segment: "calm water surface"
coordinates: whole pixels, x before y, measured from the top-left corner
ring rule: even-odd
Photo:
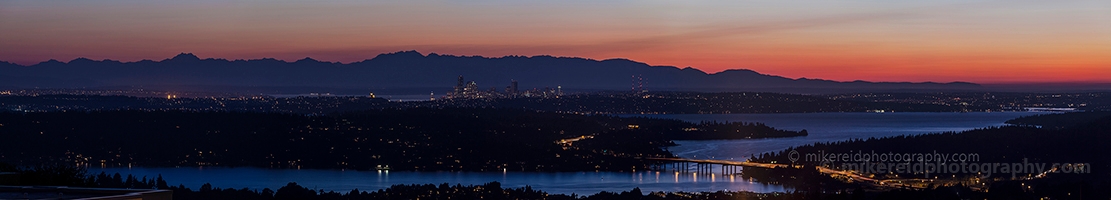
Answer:
[[[501,182],[504,187],[522,187],[526,185],[551,193],[576,194],[592,194],[602,191],[626,191],[636,186],[645,191],[717,191],[722,190],[739,191],[772,192],[789,190],[781,186],[755,183],[728,176],[695,176],[665,172],[640,171],[634,172],[441,172],[310,170],[285,170],[254,168],[105,168],[89,170],[94,173],[106,172],[154,177],[160,174],[172,185],[182,184],[195,189],[206,182],[222,188],[276,189],[292,181],[311,189],[344,192],[354,189],[365,190],[377,190],[397,184],[481,184],[493,181]],[[843,141],[847,139],[919,134],[962,130],[1003,125],[1003,121],[1020,116],[1039,114],[1026,112],[997,112],[991,113],[814,113],[788,114],[701,114],[679,115],[636,115],[643,116],[677,119],[695,122],[709,120],[759,122],[781,129],[794,130],[806,129],[810,135],[805,137],[745,140],[677,141],[680,146],[670,147],[671,151],[682,157],[739,160],[745,160],[749,155],[781,150],[788,147],[819,142]]]
[[[706,115],[697,114],[685,115],[642,115],[652,117],[676,119],[695,122],[702,121],[731,121],[760,122],[779,129],[790,130],[807,130],[810,135],[803,137],[779,138],[743,140],[677,141],[678,146],[668,149],[680,157],[693,158],[732,160],[743,161],[751,155],[778,151],[788,147],[821,142],[833,142],[858,138],[862,139],[906,135],[959,131],[996,126],[1003,126],[1006,120],[1028,115],[1045,114],[1033,112],[983,112],[981,113],[803,113],[781,114],[728,114]]]
[[[673,172],[653,172],[649,171],[629,172],[422,172],[400,171],[304,170],[247,168],[104,168],[89,170],[97,173],[101,172],[127,174],[152,178],[161,174],[165,180],[172,185],[182,184],[190,188],[196,189],[204,183],[210,183],[215,187],[240,189],[241,188],[255,189],[270,188],[274,190],[291,182],[296,182],[302,186],[316,190],[347,192],[353,189],[364,191],[381,189],[397,184],[437,184],[444,183],[470,185],[498,181],[505,187],[517,188],[527,186],[550,193],[569,194],[592,194],[602,191],[627,191],[637,186],[644,191],[718,191],[722,190],[737,191],[772,192],[785,191],[785,187],[747,181],[737,176],[724,176],[717,174],[710,176],[693,176],[689,174],[677,174]]]

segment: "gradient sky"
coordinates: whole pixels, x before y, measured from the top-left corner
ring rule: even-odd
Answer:
[[[95,1],[4,0],[0,2],[0,60],[28,65],[51,59],[66,61],[79,57],[133,61],[144,59],[160,60],[187,51],[202,57],[245,59],[269,57],[292,61],[305,57],[346,63],[371,58],[380,53],[410,50],[432,53],[497,57],[507,55],[548,55],[582,57],[598,59],[626,58],[654,65],[688,66],[711,72],[740,68],[793,78],[805,77],[847,81],[967,81],[980,83],[1111,82],[1111,0],[1073,1],[892,1],[888,0],[826,1],[664,1],[648,0],[599,2],[574,0],[548,1],[516,0],[444,1],[338,1],[222,0],[179,1],[123,0]]]

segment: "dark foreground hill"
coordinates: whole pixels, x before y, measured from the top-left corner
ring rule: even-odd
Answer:
[[[581,115],[506,109],[413,108],[373,110],[322,116],[318,115],[230,112],[140,111],[55,112],[27,113],[0,112],[0,161],[24,165],[59,163],[98,166],[248,166],[272,168],[311,168],[371,170],[387,166],[393,170],[448,171],[590,171],[601,170],[616,171],[645,169],[648,163],[635,157],[673,157],[664,147],[673,145],[671,139],[715,139],[805,136],[807,132],[778,130],[758,123],[692,123],[670,119],[625,118],[603,115]]]
[[[1006,121],[1007,124],[1030,126],[1037,126],[1050,129],[1060,129],[1087,124],[1105,117],[1111,117],[1111,111],[1091,111],[1089,112],[1061,113],[1057,114],[1046,114],[1020,117]]]
[[[853,170],[866,176],[872,175],[876,178],[898,180],[904,182],[930,180],[920,186],[931,187],[950,186],[973,187],[985,190],[995,198],[1006,199],[1077,199],[1082,194],[1084,199],[1105,199],[1111,196],[1105,188],[1111,187],[1111,157],[1104,155],[1111,152],[1111,147],[1105,142],[1111,140],[1111,117],[1102,117],[1066,127],[1050,126],[1043,128],[1012,126],[989,128],[966,131],[908,136],[901,136],[816,144],[790,148],[777,153],[760,155],[754,161],[765,162],[794,163],[810,166],[824,165],[833,169]],[[1060,118],[1074,118],[1088,116],[1073,114],[1054,115],[1025,118],[1020,121],[1035,124],[1053,124]],[[778,179],[808,186],[813,180],[785,180],[781,177],[794,176],[774,171],[758,174],[753,171],[746,171],[746,175],[766,179]],[[897,166],[901,163],[908,163],[901,171]],[[809,155],[818,155],[827,159],[815,159]],[[868,155],[879,155],[868,161]],[[911,161],[895,161],[907,157]]]

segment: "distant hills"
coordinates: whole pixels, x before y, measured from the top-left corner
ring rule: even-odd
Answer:
[[[587,91],[606,90],[627,91],[632,89],[634,76],[642,77],[644,88],[653,91],[745,91],[803,93],[821,93],[879,91],[937,91],[976,90],[982,88],[978,84],[963,82],[942,83],[878,82],[855,81],[847,82],[803,78],[795,79],[763,74],[750,70],[738,69],[709,74],[694,68],[679,68],[671,66],[654,66],[626,59],[595,60],[582,58],[543,56],[510,56],[493,58],[487,57],[442,55],[433,53],[425,55],[415,51],[403,51],[378,55],[371,59],[346,64],[320,61],[309,58],[288,62],[269,58],[248,60],[202,59],[186,52],[160,61],[145,60],[134,62],[125,62],[79,58],[66,62],[51,60],[28,66],[0,61],[0,87],[13,88],[101,88],[124,87],[169,90],[221,90],[227,92],[281,93],[322,92],[364,94],[369,91],[391,91],[395,93],[426,94],[430,91],[440,93],[449,91],[461,74],[468,81],[474,81],[484,90],[492,87],[500,91],[516,79],[522,89],[562,86],[566,91]]]

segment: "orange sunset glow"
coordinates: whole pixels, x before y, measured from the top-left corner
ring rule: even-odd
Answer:
[[[306,2],[294,1],[136,1],[114,0],[89,2],[51,1],[0,1],[0,60],[26,65],[53,59],[68,61],[78,57],[132,61],[146,59],[161,60],[186,51],[208,58],[249,59],[269,57],[290,61],[305,58],[348,63],[372,58],[379,53],[412,50],[428,53],[497,57],[509,55],[551,55],[598,59],[625,58],[654,65],[692,67],[711,73],[731,69],[751,69],[762,73],[794,78],[814,78],[845,81],[859,80],[878,81],[1009,83],[1109,83],[1111,77],[1111,1],[940,1],[916,2],[862,1],[752,1],[729,2],[711,1],[621,1],[605,2],[583,1],[410,1],[396,2],[352,1]]]

